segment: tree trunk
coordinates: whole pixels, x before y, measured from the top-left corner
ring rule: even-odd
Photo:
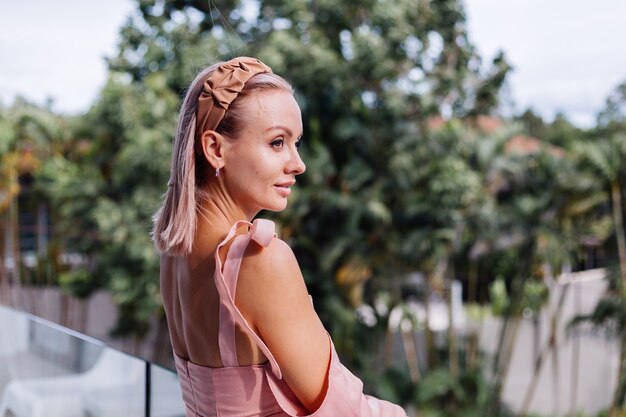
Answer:
[[[623,298],[626,293],[626,242],[624,232],[623,218],[622,211],[623,207],[620,187],[618,182],[613,182],[611,186],[612,210],[614,227],[617,242],[621,279],[621,291]]]
[[[454,320],[454,305],[453,282],[453,278],[450,273],[452,268],[449,268],[446,274],[447,290],[448,313],[449,317],[448,330],[448,347],[449,373],[454,379],[458,378],[459,372],[459,366],[458,353],[457,338]]]
[[[6,253],[7,227],[6,214],[0,212],[0,303],[10,305],[10,299],[9,295],[10,287],[7,271],[6,265],[7,251]]]
[[[617,244],[621,278],[620,287],[620,294],[623,300],[626,300],[626,244],[624,230],[622,210],[623,206],[622,201],[620,185],[617,181],[612,181],[611,186],[612,211]],[[624,383],[624,378],[626,369],[626,336],[622,335],[621,339],[620,358],[618,368],[618,378],[610,412],[610,416],[616,416],[622,405],[625,390]]]
[[[432,369],[436,367],[437,361],[437,356],[435,351],[434,340],[433,334],[430,328],[430,293],[432,286],[432,275],[428,274],[427,273],[426,292],[424,299],[426,322],[425,331],[426,359],[427,357],[425,370]]]
[[[532,377],[525,395],[519,415],[521,417],[526,416],[534,395],[535,391],[537,387],[540,374],[543,364],[551,350],[552,350],[554,356],[556,356],[556,341],[558,330],[558,326],[564,303],[568,290],[571,284],[567,283],[564,287],[559,297],[558,303],[550,318],[550,332],[548,337],[548,341],[537,358]],[[555,380],[555,391],[558,391],[558,385]],[[555,362],[557,357],[552,357]],[[554,401],[558,401],[557,397]],[[558,374],[558,369],[556,373]]]
[[[17,285],[21,284],[21,276],[20,272],[21,264],[21,257],[19,241],[19,219],[17,197],[17,195],[10,204],[8,209],[9,211],[9,220],[8,224],[9,232],[9,240],[8,244],[10,253],[13,259],[13,268],[11,280],[12,284]]]
[[[559,354],[557,339],[558,335],[558,317],[555,317],[554,320],[555,321],[554,326],[555,331],[551,342],[552,358],[553,395],[553,416],[560,416],[560,377]]]
[[[418,383],[421,377],[419,367],[417,348],[416,347],[413,330],[406,330],[401,328],[401,336],[403,345],[403,349],[405,354],[405,358],[408,367],[411,380],[414,384]]]
[[[518,333],[520,323],[521,319],[519,315],[515,315],[512,319],[512,322],[507,336],[504,350],[501,358],[499,382],[498,387],[498,398],[500,398],[501,392],[503,385],[507,378],[510,364]]]
[[[498,343],[492,366],[492,373],[494,381],[494,391],[492,404],[494,408],[490,411],[492,415],[499,415],[499,401],[502,384],[500,368],[500,361],[501,363],[506,339],[506,335],[511,319],[511,315],[505,315],[501,324],[498,339]]]
[[[609,417],[621,417],[622,413],[620,412],[626,393],[626,382],[623,376],[626,370],[624,368],[626,361],[626,335],[622,335],[621,339],[620,354],[618,376],[615,393],[609,413]]]
[[[467,337],[467,352],[466,357],[467,369],[473,370],[477,368],[478,363],[477,358],[478,358],[479,344],[479,337],[480,331],[472,331]]]
[[[500,340],[494,364],[494,387],[492,400],[487,415],[500,415],[500,401],[502,389],[506,380],[511,359],[519,327],[520,319],[519,315],[510,315],[505,318],[500,335]]]
[[[569,415],[572,417],[576,417],[577,405],[578,383],[579,379],[580,357],[580,335],[578,329],[574,327],[572,337],[573,346],[572,347],[572,376],[570,390],[570,410]],[[573,283],[569,285],[575,285],[573,289],[574,291],[574,312],[576,316],[580,314],[581,296],[581,292],[580,285],[576,283]]]
[[[468,273],[468,303],[478,302],[478,261],[469,260]]]
[[[393,334],[388,328],[385,332],[384,342],[383,349],[383,359],[384,369],[389,368],[392,364],[393,335]]]
[[[541,319],[539,314],[533,314],[532,322],[533,326],[533,361],[537,361],[538,357],[539,357],[541,337]]]

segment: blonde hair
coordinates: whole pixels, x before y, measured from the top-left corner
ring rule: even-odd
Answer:
[[[217,63],[200,72],[193,81],[187,91],[180,111],[173,148],[170,177],[167,190],[164,195],[162,204],[153,217],[152,239],[158,251],[178,255],[187,255],[192,251],[196,231],[200,204],[207,197],[203,187],[211,176],[212,168],[201,153],[196,152],[196,142],[203,132],[196,132],[196,115],[199,97],[202,92],[204,82],[221,63]],[[274,89],[285,90],[293,94],[292,86],[281,77],[272,73],[261,73],[252,77],[247,81],[242,90],[230,105],[223,118],[215,130],[230,139],[235,139],[246,122],[241,109],[242,100],[260,91]]]

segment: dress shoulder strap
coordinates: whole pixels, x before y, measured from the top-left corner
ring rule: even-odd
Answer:
[[[234,224],[226,238],[219,244],[215,253],[215,283],[220,299],[220,314],[219,345],[221,358],[224,366],[239,366],[236,353],[235,334],[235,324],[239,325],[255,342],[268,359],[273,372],[278,378],[282,378],[280,369],[275,359],[265,344],[252,328],[236,306],[235,302],[237,279],[242,259],[249,242],[253,240],[262,246],[267,247],[275,236],[275,226],[273,222],[265,219],[257,219],[252,223],[245,221],[240,221]],[[250,228],[248,233],[236,237],[227,254],[223,266],[219,256],[219,250],[233,238],[238,228],[246,223]]]

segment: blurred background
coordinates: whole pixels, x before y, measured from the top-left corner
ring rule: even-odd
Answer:
[[[294,84],[303,115],[304,133],[303,158],[308,166],[285,212],[260,214],[276,220],[280,235],[295,250],[318,312],[332,336],[342,360],[364,380],[368,392],[403,405],[411,416],[623,416],[626,391],[626,240],[624,222],[626,171],[626,103],[625,4],[619,1],[457,0],[117,0],[108,2],[36,0],[3,4],[0,16],[0,305],[0,393],[18,398],[15,380],[87,371],[98,364],[96,348],[129,354],[166,372],[173,360],[158,287],[158,256],[150,242],[151,218],[166,187],[178,108],[187,85],[204,66],[239,55],[257,56]],[[79,341],[60,353],[56,339],[46,336],[49,327]],[[27,351],[30,372],[15,357]]]

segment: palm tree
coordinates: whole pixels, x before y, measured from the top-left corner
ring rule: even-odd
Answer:
[[[579,143],[576,148],[581,168],[593,171],[608,190],[614,233],[617,246],[620,276],[618,283],[620,297],[622,302],[626,301],[626,241],[623,218],[624,203],[622,197],[622,190],[626,176],[626,134],[618,132],[591,142]],[[610,411],[611,416],[617,415],[618,409],[622,406],[626,392],[626,334],[620,334],[620,355],[617,385]]]

